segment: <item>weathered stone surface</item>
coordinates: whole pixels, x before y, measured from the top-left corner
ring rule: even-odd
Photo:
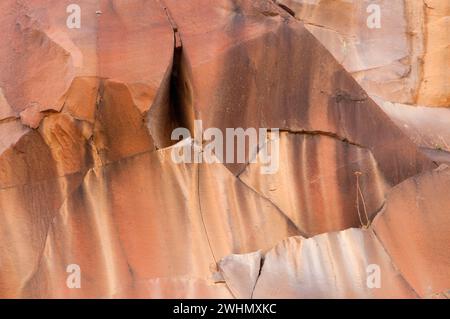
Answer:
[[[246,170],[238,177],[245,183],[270,200],[288,216],[302,232],[307,237],[326,232],[341,230],[351,227],[358,227],[370,223],[370,219],[379,211],[383,204],[386,192],[390,187],[380,171],[374,158],[369,150],[332,136],[316,132],[304,133],[292,133],[282,132],[280,140],[280,167],[275,174],[260,174],[260,163],[249,164]],[[359,187],[362,193],[357,193]]]
[[[243,1],[236,4],[227,0],[221,0],[204,7],[195,1],[179,6],[166,1],[183,37],[183,55],[190,71],[186,77],[190,92],[187,107],[194,108],[196,117],[203,120],[205,128],[212,127],[224,128],[229,127],[273,127],[294,131],[317,131],[328,132],[370,149],[386,177],[395,184],[431,166],[400,131],[326,50],[302,25],[290,17],[285,11],[266,1]],[[235,174],[242,170],[242,164],[227,165]],[[202,14],[198,20],[192,20],[200,6]],[[274,14],[268,16],[263,13],[268,10]],[[401,160],[392,160],[392,156],[404,158]],[[386,151],[395,148],[396,152]],[[202,17],[211,17],[211,21]],[[401,143],[401,148],[394,146]],[[391,154],[387,160],[386,153]]]
[[[45,22],[41,20],[41,16],[46,13],[31,7],[36,1],[28,4],[22,1],[5,0],[0,5],[0,9],[3,13],[0,24],[3,31],[2,44],[0,51],[0,86],[10,106],[16,111],[22,111],[26,108],[35,105],[42,111],[49,109],[60,110],[62,105],[60,99],[70,84],[75,72],[73,63],[68,52],[49,37],[46,31]],[[64,15],[65,10],[60,13]]]
[[[375,218],[373,226],[375,232],[400,271],[418,294],[422,297],[431,297],[436,294],[446,292],[450,286],[450,234],[448,230],[450,226],[450,198],[448,194],[450,187],[450,167],[444,165],[431,172],[427,172],[412,178],[394,188],[388,196],[386,205],[382,212]]]
[[[250,252],[256,249],[268,249],[283,238],[298,234],[295,228],[278,209],[242,184],[221,163],[213,168],[202,164],[176,165],[170,160],[171,148],[142,154],[102,167],[90,169],[76,187],[61,189],[61,195],[54,200],[65,199],[57,208],[47,208],[51,217],[44,227],[32,226],[43,238],[39,247],[40,253],[25,255],[21,261],[25,265],[35,265],[19,285],[17,295],[4,292],[5,296],[54,297],[154,297],[158,296],[203,297],[232,297],[224,285],[214,283],[213,276],[219,259],[233,253],[240,254]],[[66,266],[75,263],[83,269],[83,289],[69,289],[66,285]],[[16,233],[16,243],[26,246],[25,239]],[[236,197],[224,197],[221,186],[225,189]],[[6,285],[15,286],[12,278],[5,277]],[[6,241],[13,239],[8,233],[2,233]],[[181,289],[174,295],[170,289]]]
[[[441,163],[450,161],[450,109],[446,108],[434,108],[419,106],[414,106],[388,102],[378,98],[374,98],[385,112],[412,141],[420,147],[421,151],[436,162]]]
[[[385,207],[375,219],[373,225],[367,230],[353,228],[338,232],[325,233],[306,239],[299,236],[286,239],[264,254],[264,259],[255,285],[253,275],[241,271],[243,261],[252,259],[252,255],[230,256],[223,259],[229,272],[224,280],[232,286],[235,282],[234,277],[239,275],[245,278],[241,283],[246,283],[254,298],[422,298],[446,297],[450,283],[449,268],[450,255],[448,232],[450,199],[446,194],[450,189],[450,171],[449,166],[443,165],[433,171],[424,173],[409,179],[393,188],[388,194]],[[379,280],[370,278],[376,271],[379,275]]]
[[[269,297],[425,297],[443,293],[448,284],[442,274],[449,272],[446,235],[449,226],[445,219],[447,169],[431,172],[440,162],[446,162],[446,149],[431,149],[441,135],[447,144],[447,120],[439,108],[431,113],[390,112],[378,106],[327,49],[289,11],[268,0],[134,0],[76,1],[81,9],[81,29],[67,27],[67,4],[56,0],[4,1],[0,2],[2,35],[0,45],[0,298],[154,298],[236,298],[264,296],[270,287],[276,292]],[[203,128],[281,128],[279,170],[274,175],[260,175],[258,163],[175,163],[171,154],[188,145],[197,150],[202,140],[171,141],[172,129],[182,126],[194,131],[194,120],[203,120]],[[381,279],[389,285],[375,293],[360,284],[367,263],[373,261],[386,270]],[[410,52],[401,40],[392,52],[371,51],[365,58],[380,65]],[[420,234],[413,247],[407,249],[398,218],[411,210],[415,214],[409,225]],[[81,266],[81,289],[70,289],[67,284],[69,265]],[[375,42],[380,44],[393,43],[398,34],[380,33]],[[422,211],[413,211],[411,195],[426,198]],[[379,241],[371,230],[348,229],[374,220]],[[426,176],[424,189],[412,190],[416,175]],[[269,268],[286,269],[287,277],[273,277]],[[425,78],[437,79],[442,75],[431,67]],[[308,272],[295,273],[301,265],[318,267]],[[434,83],[423,87],[425,98],[433,92]],[[361,73],[370,64],[352,61]],[[412,257],[421,259],[416,267],[406,266]],[[377,218],[387,196],[392,201]],[[427,217],[434,214],[444,221],[438,224]],[[395,63],[400,70],[408,63],[401,59]],[[343,267],[348,259],[354,277]],[[260,277],[261,255],[267,259]],[[298,282],[305,279],[309,289],[303,290]],[[294,265],[299,251],[306,255]],[[290,286],[280,290],[286,280],[292,280]],[[430,193],[434,182],[440,191]],[[433,237],[442,242],[434,246]],[[254,154],[247,150],[247,160]]]
[[[336,233],[329,233],[320,235],[307,239],[296,237],[288,238],[266,254],[260,276],[257,281],[253,294],[254,298],[416,298],[417,296],[391,262],[383,247],[378,241],[371,231],[356,229],[350,229]],[[374,264],[378,265],[380,270],[380,287],[371,289],[367,282],[367,267]]]
[[[0,121],[5,120],[16,117],[16,114],[7,101],[3,93],[3,91],[0,87]]]
[[[304,22],[306,27],[319,40],[371,95],[376,95],[388,101],[406,104],[446,107],[450,106],[450,90],[448,72],[450,66],[449,51],[450,38],[449,29],[450,6],[448,1],[437,0],[415,1],[394,0],[368,1],[351,1],[339,0],[335,1],[309,0],[276,0],[276,2],[289,7],[295,14],[296,18]],[[376,12],[373,6],[378,6],[380,13],[379,27],[370,28],[368,23]]]
[[[257,252],[239,255],[230,255],[223,258],[218,265],[221,273],[227,285],[235,297],[235,298],[246,299],[252,298],[256,282],[258,278],[262,261],[262,255],[261,250]]]

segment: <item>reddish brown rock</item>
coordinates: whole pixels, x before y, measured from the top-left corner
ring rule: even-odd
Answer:
[[[446,108],[431,108],[427,107],[396,104],[380,100],[376,100],[382,108],[399,127],[419,146],[425,148],[432,148],[450,151],[450,128],[447,123],[450,123],[450,110]]]
[[[278,128],[291,131],[318,131],[330,133],[371,150],[384,176],[390,183],[395,184],[427,168],[434,167],[388,118],[323,46],[298,22],[285,11],[269,1],[237,1],[222,0],[212,2],[206,7],[198,1],[192,1],[183,5],[170,1],[165,2],[178,26],[183,41],[182,62],[187,64],[187,71],[184,79],[189,91],[189,97],[184,108],[193,108],[196,117],[204,121],[204,127],[217,127],[223,129],[227,127],[257,127]],[[228,166],[236,175],[241,171],[243,165],[233,164]]]
[[[297,19],[303,21],[308,29],[356,79],[368,93],[392,102],[427,106],[448,107],[450,103],[450,91],[448,75],[446,71],[449,67],[449,25],[450,7],[448,1],[437,0],[415,1],[396,0],[364,1],[355,1],[351,2],[343,0],[330,1],[290,0],[275,0],[280,4],[289,7]],[[373,25],[374,18],[379,13],[379,24]]]
[[[91,123],[95,123],[95,115],[99,97],[99,91],[101,80],[96,77],[76,77],[72,83],[70,88],[66,94],[64,100],[64,105],[63,112],[69,113],[73,118]]]
[[[23,111],[20,113],[20,117],[22,124],[34,129],[38,128],[41,122],[45,115],[41,113],[38,105],[34,105],[29,107],[28,107]]]
[[[383,205],[386,192],[390,188],[379,168],[372,154],[368,149],[343,141],[336,137],[316,132],[294,133],[283,132],[280,137],[279,169],[273,174],[260,174],[260,163],[249,164],[245,170],[239,177],[243,182],[268,199],[283,211],[305,235],[309,237],[320,233],[341,230],[351,227],[360,227],[370,223],[371,218],[378,212]]]
[[[73,63],[67,51],[51,39],[46,32],[45,22],[41,20],[42,11],[38,11],[31,7],[31,3],[20,2],[8,0],[1,3],[0,9],[3,13],[0,23],[3,33],[0,54],[0,86],[10,106],[17,112],[23,111],[26,107],[34,105],[41,111],[50,109],[59,110],[62,106],[60,98],[67,89],[74,75],[74,68]]]
[[[16,117],[16,114],[7,101],[3,93],[3,91],[0,87],[0,121]]]
[[[262,265],[256,280],[254,274],[259,272],[254,269],[255,259],[258,253],[239,256],[232,255],[225,258],[218,264],[223,265],[224,279],[229,286],[239,291],[251,291],[246,294],[258,298],[435,298],[447,296],[450,284],[449,267],[450,254],[449,245],[449,197],[445,195],[450,189],[450,169],[445,164],[437,169],[411,178],[395,187],[389,192],[384,209],[375,219],[373,225],[368,230],[354,229],[322,234],[306,239],[298,236],[286,239],[264,254]],[[244,278],[238,281],[235,277]]]
[[[368,230],[346,230],[334,234],[328,233],[361,225],[358,213],[372,219],[383,204],[385,194],[396,185],[390,196],[399,196],[399,206],[409,207],[412,190],[400,183],[420,173],[440,175],[434,179],[443,184],[434,201],[445,207],[445,169],[438,173],[424,173],[436,167],[435,159],[427,157],[389,118],[311,33],[285,10],[269,0],[172,1],[142,0],[127,2],[119,0],[81,1],[81,29],[68,29],[66,4],[57,0],[5,1],[1,2],[3,32],[0,59],[0,297],[7,298],[135,298],[256,297],[278,287],[270,283],[268,289],[257,275],[260,254],[240,255],[258,251],[273,259],[266,268],[286,269],[289,276],[278,280],[292,279],[292,286],[271,296],[325,296],[322,289],[333,286],[329,279],[339,275],[339,287],[331,297],[416,297],[401,278],[401,273],[421,297],[442,292],[445,280],[428,272],[435,270],[423,259],[416,267],[405,267],[411,257],[423,253],[422,246],[412,252],[392,246],[392,230],[380,222],[390,214],[388,205],[375,226],[381,242]],[[193,134],[194,120],[203,120],[203,127],[281,128],[280,170],[272,176],[260,176],[258,164],[174,163],[171,155],[185,145],[200,147],[189,138],[175,145],[170,136],[174,127],[188,127]],[[371,259],[383,266],[387,291],[372,292],[354,283],[343,267],[348,259],[358,280]],[[299,265],[322,265],[311,273],[308,291],[299,290],[298,277],[290,275]],[[446,223],[429,225],[423,218],[423,230],[411,221],[413,228],[445,240]],[[430,256],[439,271],[446,273],[446,246],[434,247]],[[67,284],[71,264],[81,268],[81,289],[71,289]],[[303,243],[274,255],[270,249],[288,237]],[[307,257],[298,264],[285,263],[282,258],[292,261],[304,247]],[[315,278],[326,278],[322,285],[315,285]],[[341,266],[335,269],[327,266],[330,261]],[[400,227],[394,216],[392,229]],[[399,261],[400,273],[391,265]],[[384,243],[393,260],[382,249]],[[310,239],[299,238],[325,233]],[[424,248],[433,244],[424,240]]]
[[[283,238],[297,234],[296,230],[277,208],[241,183],[220,163],[213,168],[204,164],[175,165],[171,160],[171,148],[161,151],[143,154],[99,168],[90,169],[76,188],[71,188],[63,193],[65,200],[53,214],[48,229],[45,242],[39,259],[35,256],[28,256],[29,260],[22,263],[38,263],[33,273],[25,278],[20,291],[20,296],[39,297],[173,297],[231,297],[223,283],[214,283],[215,263],[222,258],[232,253],[243,254],[260,248],[268,249]],[[77,263],[83,271],[83,289],[68,289],[66,285],[66,266]],[[226,187],[228,192],[236,194],[236,197],[222,197],[222,187]],[[175,287],[181,291],[171,293]],[[13,296],[6,291],[4,296]]]
[[[450,198],[448,194],[450,187],[450,169],[445,164],[431,172],[427,172],[412,178],[394,188],[388,197],[386,205],[382,212],[375,218],[373,227],[375,232],[400,271],[418,294],[422,297],[429,297],[447,291],[450,286],[450,248],[448,244],[450,240]]]

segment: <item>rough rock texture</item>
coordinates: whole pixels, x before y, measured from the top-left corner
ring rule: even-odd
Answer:
[[[219,298],[282,297],[427,297],[446,293],[449,266],[448,229],[448,169],[432,170],[447,161],[448,137],[445,116],[434,122],[435,113],[409,115],[376,103],[333,55],[333,47],[323,46],[289,10],[269,0],[133,0],[80,0],[81,28],[68,29],[66,3],[58,0],[5,0],[0,2],[2,35],[0,48],[0,298],[14,298],[215,297]],[[273,175],[261,175],[258,164],[248,163],[257,149],[248,150],[245,163],[175,163],[170,156],[187,146],[198,149],[203,140],[172,141],[172,129],[186,126],[194,136],[194,120],[203,120],[203,128],[280,128],[279,170]],[[368,263],[378,263],[382,269],[384,288],[373,291],[360,283]],[[423,99],[431,95],[441,102],[441,88],[431,82],[439,77],[429,63],[430,81],[418,96]],[[81,289],[67,286],[68,266],[75,264],[81,268]],[[375,59],[402,60],[405,48],[399,41],[399,55],[372,50]],[[403,215],[412,213],[411,232],[404,236]],[[378,37],[381,44],[393,41],[386,32]],[[435,148],[440,135],[444,137],[442,149]],[[370,80],[384,86],[387,79]],[[409,265],[411,258],[420,259],[420,263]],[[271,269],[285,269],[275,275]],[[270,135],[265,144],[274,143]]]
[[[448,192],[450,180],[450,167],[442,166],[437,169],[412,178],[398,185],[389,192],[386,204],[382,211],[375,219],[373,225],[368,230],[352,229],[318,235],[308,239],[300,237],[291,237],[285,240],[266,253],[256,282],[251,274],[247,274],[247,280],[242,280],[252,292],[253,298],[416,298],[447,297],[450,284],[450,252],[448,248],[450,215],[450,199],[442,192]],[[234,274],[246,275],[241,269],[252,266],[253,254],[234,257],[225,261],[229,272],[225,279],[229,285],[235,285]],[[376,264],[380,270],[380,287],[371,290],[367,283],[367,268]]]
[[[450,83],[448,73],[450,65],[449,53],[450,33],[450,5],[448,1],[436,0],[413,1],[403,0],[354,1],[338,0],[334,1],[318,0],[276,0],[276,2],[291,9],[296,18],[304,22],[307,29],[319,40],[371,95],[375,95],[392,102],[445,107],[450,106]],[[374,11],[373,5],[379,6],[380,12],[379,29],[371,24]]]
[[[450,120],[450,79],[448,72],[450,65],[450,4],[446,1],[435,0],[413,1],[398,0],[388,1],[360,1],[288,0],[275,0],[278,4],[286,9],[297,19],[305,23],[305,27],[321,42],[380,106],[386,113],[420,148],[422,152],[437,163],[448,163],[450,159],[448,152],[450,143],[448,132]],[[379,28],[372,25],[377,13],[379,7]],[[426,107],[436,107],[432,110]]]
[[[182,60],[188,69],[184,77],[189,91],[185,98],[189,104],[183,106],[193,108],[195,117],[203,120],[204,128],[215,127],[222,129],[229,127],[273,127],[289,131],[314,131],[329,132],[353,143],[363,145],[372,150],[386,176],[396,183],[427,166],[422,157],[398,129],[394,127],[387,117],[357,84],[354,80],[317,40],[299,23],[293,19],[283,10],[268,1],[242,1],[241,5],[228,1],[215,1],[214,5],[202,6],[200,13],[192,2],[170,6],[172,16],[176,21],[183,40]],[[405,156],[409,160],[403,161],[383,158],[384,149],[393,147],[391,141],[399,142],[404,146],[391,154],[395,156]],[[227,165],[236,174],[242,169],[241,164]],[[192,18],[198,15],[199,19],[192,28]]]
[[[304,236],[311,236],[325,232],[359,226],[368,222],[381,208],[384,202],[385,194],[390,187],[379,167],[370,150],[325,134],[307,134],[301,133],[295,134],[283,133],[280,138],[280,169],[274,174],[260,175],[259,163],[249,164],[246,170],[238,177],[247,185],[267,198],[289,216],[289,217],[301,231]],[[357,198],[362,201],[356,187],[358,183],[363,195],[366,212],[364,214],[361,201],[361,209],[359,213],[355,203]]]
[[[450,233],[447,229],[450,225],[450,199],[448,195],[450,184],[450,169],[445,165],[432,172],[428,172],[404,182],[389,194],[385,208],[375,220],[373,226],[375,232],[398,268],[417,293],[422,297],[427,297],[438,293],[447,291],[450,284],[450,252],[448,248],[448,243],[450,239]],[[409,250],[408,247],[415,247]]]
[[[418,297],[394,267],[385,251],[371,231],[356,229],[348,229],[337,233],[327,233],[308,239],[304,239],[297,237],[288,238],[265,255],[265,260],[253,294],[253,298],[413,298]],[[372,264],[379,265],[381,272],[381,288],[370,289],[367,284],[367,267]]]
[[[450,162],[450,109],[444,108],[434,108],[419,106],[414,106],[388,102],[378,98],[374,98],[385,112],[402,130],[414,142],[420,147],[421,151],[436,162],[441,163],[446,163]]]

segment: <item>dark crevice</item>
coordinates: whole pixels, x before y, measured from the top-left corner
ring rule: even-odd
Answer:
[[[12,117],[8,117],[0,120],[0,124],[8,123],[10,122],[19,121],[20,119],[20,117],[10,116]]]
[[[383,200],[383,201],[379,208],[378,208],[373,212],[369,213],[369,226],[371,226],[374,220],[385,208],[387,204],[387,201],[386,196]]]
[[[286,5],[281,3],[276,3],[279,7],[285,11],[290,15],[295,18],[295,12],[290,8]]]
[[[259,280],[261,276],[262,271],[264,266],[265,260],[265,256],[262,252],[261,254],[260,265],[258,272],[257,278],[256,278],[254,286],[253,286],[250,299],[253,299],[254,293]]]
[[[343,90],[336,90],[336,92],[335,93],[331,93],[320,89],[320,93],[328,96],[332,99],[338,103],[343,102],[341,101],[361,102],[366,102],[369,98],[367,94],[368,93],[362,92],[359,96],[355,96],[348,92]]]
[[[342,101],[362,102],[365,102],[368,98],[368,97],[365,93],[363,96],[359,97],[352,96],[351,94],[345,91],[338,90],[332,97],[337,101],[335,102],[339,103]]]
[[[188,68],[188,64],[185,60],[181,35],[177,26],[168,9],[162,1],[158,1],[164,11],[173,33],[173,42],[174,48],[171,68],[168,71],[163,82],[160,87],[155,101],[148,114],[148,123],[151,134],[155,142],[156,149],[161,149],[175,144],[179,141],[171,141],[171,134],[173,130],[179,127],[184,127],[189,129],[193,133],[194,112],[192,106],[192,88]]]
[[[181,45],[181,41],[177,31],[174,34],[175,43],[175,47],[173,61],[173,65],[170,82],[170,101],[169,118],[173,125],[173,129],[177,127],[190,127],[190,123],[192,119],[190,112],[186,112],[191,108],[190,101],[189,95],[190,96],[189,82],[186,78],[185,70],[183,70],[183,48]],[[179,45],[177,48],[177,40]]]
[[[365,146],[353,141],[351,141],[346,137],[344,137],[332,132],[323,131],[319,130],[298,130],[280,129],[279,132],[285,132],[291,134],[315,135],[327,136],[340,141],[360,148],[367,149]]]

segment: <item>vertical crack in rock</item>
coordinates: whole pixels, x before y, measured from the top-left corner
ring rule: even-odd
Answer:
[[[172,62],[171,66],[166,74],[148,114],[147,119],[150,132],[155,142],[157,149],[159,149],[176,144],[179,141],[172,141],[170,137],[172,132],[175,128],[182,127],[188,128],[193,134],[193,126],[194,118],[192,102],[192,92],[189,67],[183,53],[182,39],[177,26],[168,9],[164,4],[162,0],[157,1],[166,15],[173,32],[173,45],[174,45]]]
[[[197,180],[196,178],[197,186],[197,191],[196,195],[198,200],[198,208],[200,216],[201,221],[208,244],[212,257],[213,258],[215,267],[217,266],[218,261],[215,255],[214,250],[212,246],[210,238],[207,227],[205,222],[202,208],[201,197],[200,186],[201,180],[200,176],[201,168],[201,164],[196,164],[197,168],[196,173],[197,171]]]

